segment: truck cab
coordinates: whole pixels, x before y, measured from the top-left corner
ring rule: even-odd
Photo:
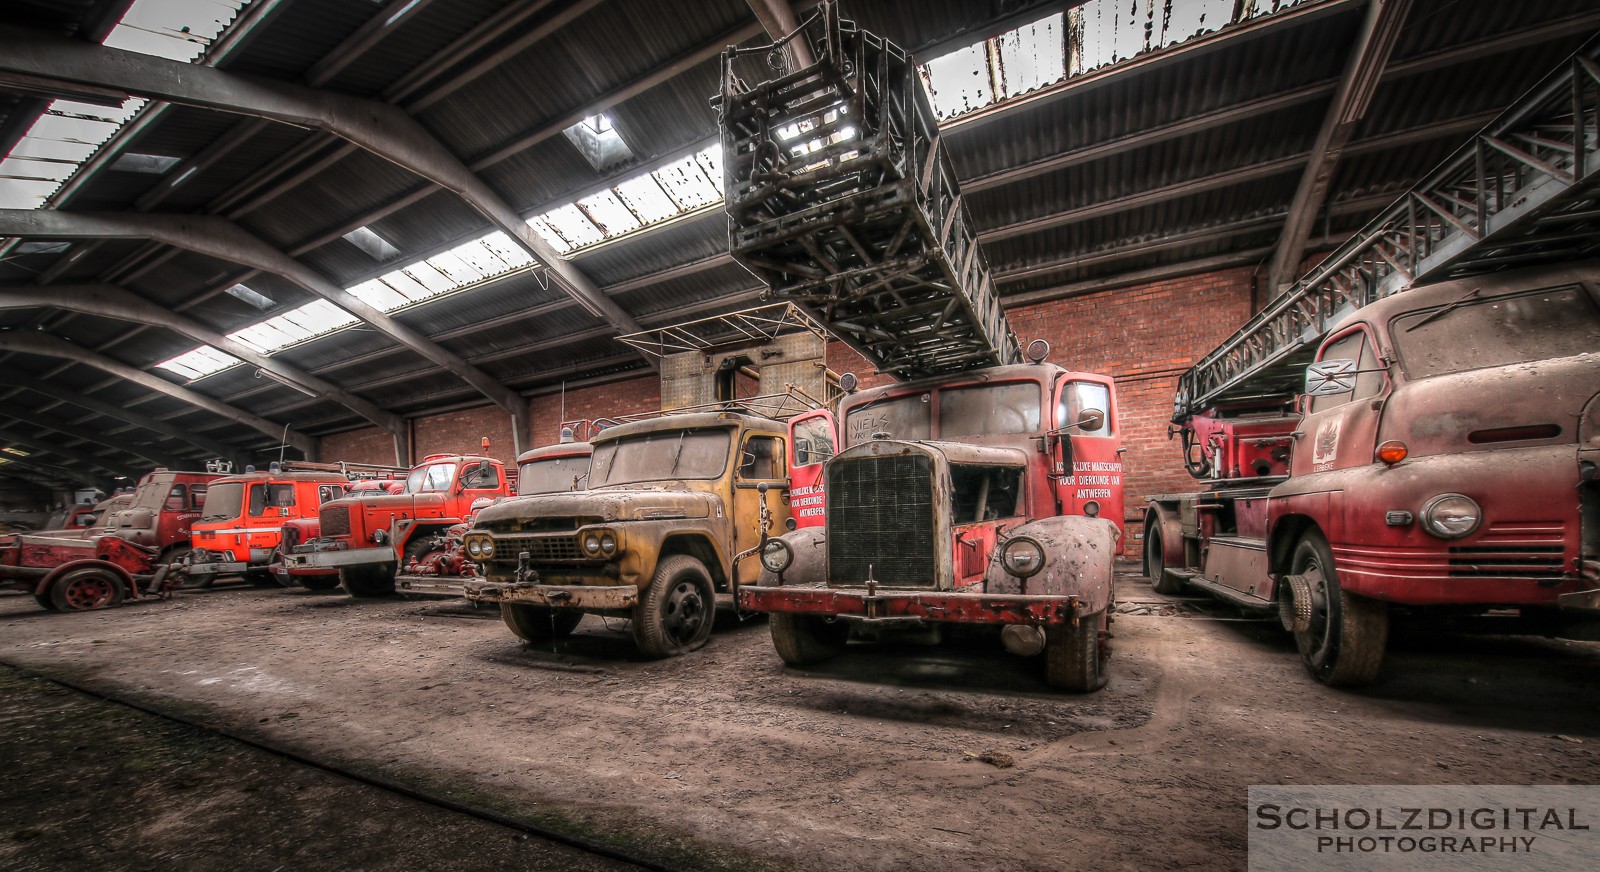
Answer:
[[[594,436],[586,491],[520,496],[482,509],[464,540],[468,556],[478,563],[481,579],[466,582],[466,596],[475,602],[499,603],[503,619],[514,634],[529,642],[543,642],[572,633],[585,612],[632,619],[634,640],[646,656],[661,657],[687,653],[704,645],[711,631],[717,604],[732,606],[735,591],[759,577],[759,544],[787,520],[784,425],[776,420],[733,412],[674,413],[611,427]]]
[[[221,477],[221,473],[176,471],[157,469],[139,479],[128,507],[102,513],[99,523],[85,536],[112,535],[156,551],[159,563],[173,563],[187,554],[191,545],[191,525],[201,516],[210,483]]]
[[[435,547],[434,538],[469,516],[474,501],[511,495],[514,485],[501,461],[486,456],[438,454],[428,456],[408,473],[403,492],[332,500],[322,506],[319,515],[320,537],[297,544],[283,558],[290,576],[303,572],[320,576],[336,570],[340,585],[353,597],[370,597],[394,594],[397,570]]]
[[[741,607],[771,613],[773,644],[787,664],[808,666],[840,652],[852,634],[867,638],[892,627],[980,624],[1002,628],[1002,639],[1015,653],[1047,655],[1047,679],[1053,686],[1088,692],[1105,684],[1112,564],[1121,527],[1123,494],[1114,387],[1110,379],[1041,362],[997,367],[876,388],[850,396],[840,405],[839,451],[823,464],[827,503],[822,523],[797,528],[764,544],[762,582],[739,591]],[[813,433],[810,447],[826,441],[827,433]]]
[[[182,569],[190,580],[209,580],[224,574],[243,574],[254,583],[271,582],[267,567],[275,561],[285,524],[294,519],[316,515],[323,504],[344,496],[347,479],[342,475],[330,472],[281,471],[274,466],[267,471],[252,471],[211,481],[202,515],[191,525],[192,550]]]

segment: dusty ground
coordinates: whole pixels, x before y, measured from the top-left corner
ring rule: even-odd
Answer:
[[[591,618],[558,650],[524,649],[495,618],[464,605],[424,600],[361,601],[311,592],[243,589],[204,592],[92,614],[47,615],[27,597],[0,599],[0,662],[82,683],[402,782],[657,857],[680,868],[924,869],[1243,868],[1245,788],[1262,783],[1600,783],[1600,645],[1534,638],[1470,635],[1398,627],[1385,679],[1360,694],[1329,690],[1309,681],[1282,632],[1209,606],[1198,616],[1167,604],[1118,616],[1111,687],[1082,698],[1050,693],[1027,663],[979,643],[853,649],[824,669],[801,673],[780,666],[760,621],[722,631],[697,655],[661,662],[638,661],[622,624]],[[258,821],[250,869],[379,867],[362,859],[409,852],[406,867],[498,868],[505,835],[486,836],[492,849],[464,854],[442,843],[415,844],[366,805],[309,826],[331,841],[330,852],[308,861],[297,829]],[[3,805],[13,836],[0,845],[0,867],[56,856],[105,826],[45,797],[74,769],[61,759],[8,768]],[[184,828],[167,845],[137,817],[122,844],[143,856],[92,854],[96,868],[141,868],[181,850]],[[247,826],[254,793],[231,792],[213,830]],[[200,756],[162,777],[229,784]],[[27,733],[7,728],[0,765],[26,755]],[[1122,583],[1122,598],[1160,603],[1147,585]],[[288,800],[260,796],[263,815]],[[185,859],[170,868],[207,868]]]

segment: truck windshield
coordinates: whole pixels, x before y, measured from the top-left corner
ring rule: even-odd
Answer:
[[[224,482],[211,485],[207,495],[204,510],[198,521],[204,522],[230,520],[240,517],[243,502],[244,482]]]
[[[404,493],[411,494],[425,492],[444,492],[449,490],[453,482],[456,464],[449,462],[443,462],[415,468],[409,473]]]
[[[854,445],[871,440],[875,433],[887,433],[891,439],[909,440],[928,439],[931,435],[931,393],[921,393],[886,399],[859,407],[848,414],[845,431],[847,444]]]
[[[1041,426],[1041,386],[1037,381],[999,383],[947,389],[939,392],[938,434],[941,439],[1037,433]],[[931,438],[932,394],[925,392],[873,402],[850,411],[846,420],[846,442],[855,445],[870,440],[874,433],[887,433],[891,439],[915,440]]]
[[[722,476],[728,462],[731,433],[725,429],[656,432],[595,445],[590,474],[590,487],[651,481],[692,479],[714,479]]]
[[[589,471],[589,457],[584,456],[546,458],[524,464],[519,469],[517,483],[517,495],[529,495],[570,491],[574,489],[574,479],[579,479],[576,489],[582,489]]]
[[[1574,286],[1481,299],[1465,298],[1443,306],[1403,314],[1393,319],[1391,331],[1405,373],[1414,379],[1450,373],[1575,355],[1600,350],[1600,310],[1581,288]]]

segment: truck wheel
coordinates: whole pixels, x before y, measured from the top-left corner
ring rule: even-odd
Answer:
[[[1164,545],[1160,531],[1152,528],[1146,531],[1146,561],[1153,588],[1158,593],[1165,595],[1176,595],[1182,592],[1183,586],[1182,580],[1167,573],[1165,565]]]
[[[355,566],[340,568],[338,574],[339,582],[352,597],[365,598],[393,595],[395,591],[394,568],[392,564],[385,563],[372,566]]]
[[[1109,644],[1101,638],[1109,629],[1109,608],[1081,619],[1076,627],[1064,625],[1048,630],[1046,650],[1046,681],[1049,686],[1066,691],[1084,693],[1096,691],[1106,686],[1108,676]]]
[[[322,574],[320,575],[307,575],[295,577],[300,585],[310,590],[319,591],[333,590],[341,585],[341,576],[333,574]]]
[[[33,598],[40,607],[48,611],[57,611],[57,610],[49,594],[33,594]]]
[[[652,580],[635,609],[632,632],[637,646],[647,657],[660,658],[688,653],[701,648],[709,638],[714,622],[715,599],[708,573],[700,561],[686,555],[674,555],[662,559]]]
[[[51,583],[49,594],[51,602],[55,609],[64,612],[102,609],[118,605],[122,602],[126,594],[122,580],[111,572],[91,566],[68,571]]]
[[[843,651],[848,641],[849,625],[841,621],[830,622],[818,616],[781,613],[769,614],[770,633],[774,647],[785,665],[800,667],[819,663],[832,658]]]
[[[1388,615],[1385,603],[1346,593],[1339,584],[1331,550],[1326,539],[1313,529],[1301,538],[1294,552],[1291,573],[1304,577],[1311,592],[1311,622],[1308,631],[1295,634],[1296,644],[1308,668],[1316,679],[1331,686],[1355,686],[1372,682],[1377,676],[1387,642]]]
[[[584,613],[582,609],[563,608],[557,609],[525,604],[501,602],[502,621],[518,637],[526,642],[540,644],[569,636],[581,622]]]
[[[156,560],[156,565],[169,565],[181,562],[192,552],[192,545],[172,545],[161,553]],[[212,586],[217,577],[215,573],[208,573],[202,576],[194,577],[185,576],[183,581],[177,585],[178,589],[204,589]]]

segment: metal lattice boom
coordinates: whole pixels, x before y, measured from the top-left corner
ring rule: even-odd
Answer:
[[[1599,39],[1588,44],[1385,211],[1180,378],[1173,419],[1175,424],[1216,405],[1287,399],[1297,392],[1302,367],[1312,358],[1321,338],[1361,306],[1419,284],[1521,266],[1593,256],[1600,248],[1600,63]]]
[[[937,120],[910,56],[895,45],[838,18],[835,6],[826,2],[794,32],[771,46],[724,52],[720,124],[731,255],[769,285],[772,297],[798,303],[883,371],[902,379],[1021,361],[1020,348],[1007,323],[940,139]],[[806,45],[815,62],[794,69],[783,49],[793,42]],[[750,86],[746,79],[770,74],[775,67],[781,74]]]

